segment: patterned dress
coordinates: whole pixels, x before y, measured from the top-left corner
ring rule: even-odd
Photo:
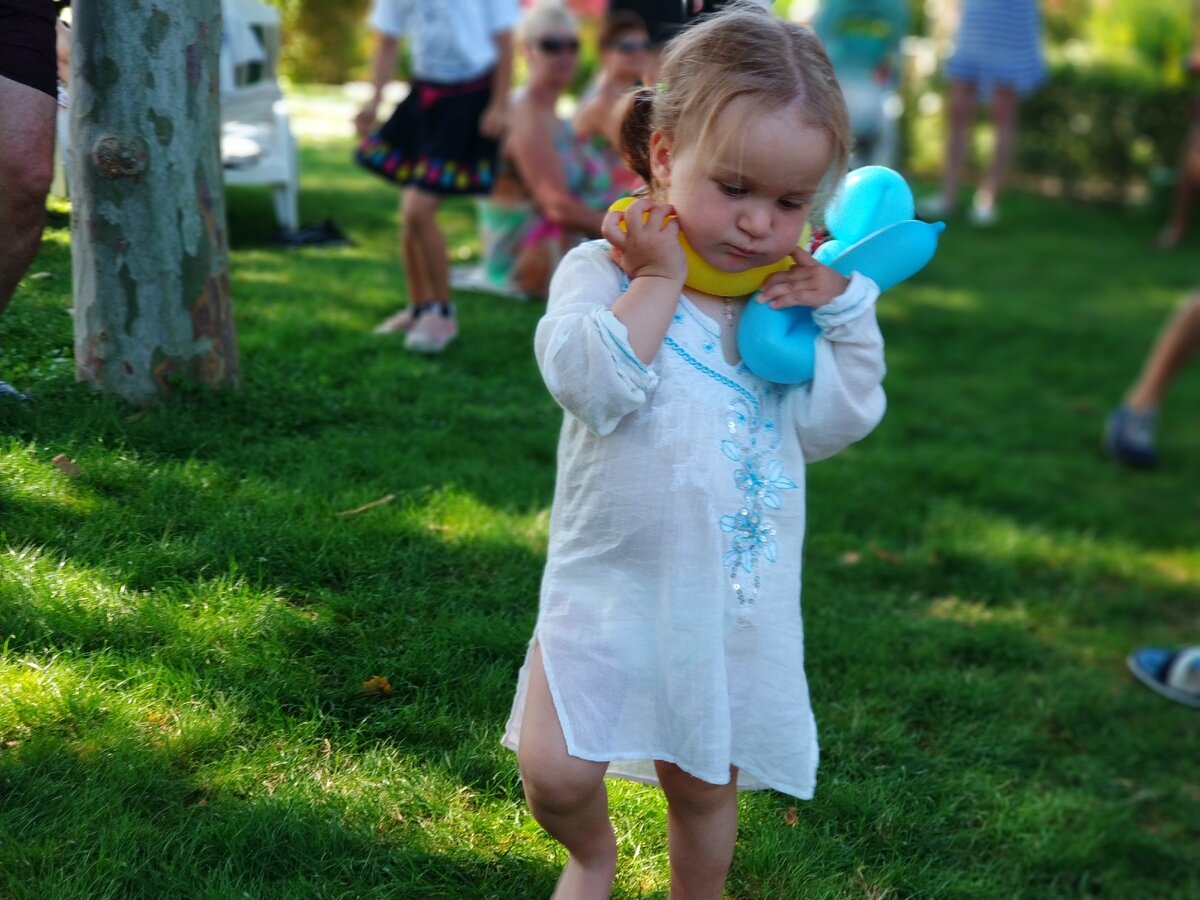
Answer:
[[[1041,45],[1041,19],[1036,0],[966,0],[953,54],[947,64],[947,74],[952,80],[973,83],[981,97],[988,99],[997,87],[1009,87],[1021,95],[1026,95],[1045,80],[1046,70]]]
[[[793,388],[769,383],[723,358],[719,326],[682,295],[663,345],[649,366],[638,361],[611,306],[628,284],[609,256],[607,243],[597,240],[571,250],[554,277],[548,309],[536,332],[536,353],[547,386],[564,410],[548,552],[535,633],[569,752],[579,758],[610,762],[609,774],[654,783],[653,760],[665,760],[710,783],[728,783],[731,764],[739,768],[739,788],[769,787],[806,799],[813,794],[818,750],[804,669],[800,593],[801,558],[805,521],[804,474],[806,463],[829,456],[870,432],[884,412],[882,341],[874,315],[875,283],[856,275],[846,292],[815,315],[820,327],[813,382]],[[503,743],[517,750],[525,700],[528,660],[522,669]]]

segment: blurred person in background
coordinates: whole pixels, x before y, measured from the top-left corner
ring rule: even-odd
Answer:
[[[600,65],[598,74],[583,96],[572,122],[577,136],[585,146],[585,151],[598,168],[598,175],[607,176],[609,187],[617,195],[630,193],[642,182],[625,164],[620,153],[620,125],[633,89],[640,84],[645,69],[649,47],[649,34],[645,24],[637,14],[626,9],[608,13],[599,35]]]
[[[577,74],[581,36],[572,13],[556,3],[541,3],[526,11],[517,29],[517,42],[528,63],[528,80],[511,100],[510,125],[501,147],[495,187],[490,197],[480,202],[480,221],[486,278],[493,287],[523,295],[545,297],[551,275],[565,252],[583,237],[598,238],[606,204],[588,205],[589,165],[570,123],[557,115],[558,102]]]
[[[1156,431],[1158,412],[1167,389],[1188,361],[1200,348],[1200,291],[1196,291],[1186,298],[1180,307],[1168,321],[1146,359],[1139,377],[1130,388],[1122,405],[1109,415],[1104,432],[1103,447],[1108,456],[1126,465],[1137,468],[1153,468],[1158,462]]]
[[[922,216],[931,219],[949,217],[957,211],[959,190],[966,168],[976,104],[980,100],[988,104],[995,137],[992,156],[972,201],[968,219],[977,226],[990,226],[998,220],[997,202],[1008,176],[1016,138],[1020,99],[1045,81],[1046,69],[1041,43],[1041,16],[1036,0],[964,0],[954,50],[945,68],[949,83],[947,108],[948,128],[940,195],[926,199],[918,208]]]
[[[900,46],[908,31],[907,0],[821,0],[810,25],[821,39],[832,62],[850,113],[855,139],[855,150],[851,160],[851,168],[868,164],[896,167],[899,141],[899,116],[902,103],[899,93],[901,71]]]
[[[485,194],[492,189],[500,138],[506,129],[512,70],[512,29],[519,15],[517,0],[471,0],[450,5],[442,0],[375,0],[371,20],[378,37],[372,63],[372,97],[354,119],[358,133],[364,140],[355,155],[360,164],[401,186],[401,245],[409,304],[375,328],[376,333],[403,332],[407,349],[428,354],[442,351],[458,334],[458,321],[450,298],[449,267],[445,238],[435,217],[445,196]],[[413,75],[408,94],[382,129],[374,131],[383,88],[393,78],[401,37],[408,39]]]
[[[647,28],[649,43],[642,74],[642,82],[647,86],[657,84],[659,60],[663,47],[688,21],[699,0],[610,0],[610,14],[620,11],[628,11],[637,15]]]

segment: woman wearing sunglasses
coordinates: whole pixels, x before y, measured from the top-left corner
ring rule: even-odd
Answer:
[[[479,203],[487,280],[499,288],[530,296],[545,296],[552,271],[566,251],[583,237],[598,237],[607,202],[599,198],[590,206],[585,197],[589,187],[589,167],[570,124],[557,116],[557,104],[577,73],[580,44],[575,18],[562,6],[542,4],[529,9],[517,28],[516,39],[527,60],[527,82],[512,100],[508,130],[502,145],[495,188],[490,198]]]

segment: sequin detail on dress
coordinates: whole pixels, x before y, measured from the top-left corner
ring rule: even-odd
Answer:
[[[782,509],[781,492],[797,489],[797,484],[784,471],[783,463],[773,456],[781,441],[773,418],[768,418],[760,412],[768,402],[777,414],[782,395],[778,388],[770,388],[767,396],[752,407],[740,398],[730,403],[725,412],[730,439],[722,441],[721,449],[725,456],[739,465],[733,472],[734,483],[741,495],[742,505],[735,513],[721,517],[719,524],[722,531],[730,536],[730,548],[723,557],[723,563],[728,568],[732,589],[738,601],[739,613],[744,614],[757,598],[761,587],[763,563],[774,563],[779,558],[775,524],[768,518],[768,510]]]
[[[725,411],[727,429],[730,437],[721,443],[722,454],[739,465],[732,473],[743,503],[735,513],[722,516],[719,521],[720,530],[729,535],[729,548],[722,560],[730,575],[731,588],[738,602],[739,618],[746,624],[745,615],[756,600],[761,588],[763,563],[774,563],[779,558],[775,524],[767,516],[767,511],[782,509],[781,492],[796,489],[798,485],[784,471],[783,463],[774,456],[781,442],[776,424],[784,396],[779,386],[767,385],[756,393],[696,359],[671,337],[665,337],[664,344],[701,373],[738,392]]]

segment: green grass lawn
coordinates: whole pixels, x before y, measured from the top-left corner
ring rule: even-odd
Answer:
[[[223,897],[535,898],[549,895],[564,857],[525,812],[513,758],[497,744],[533,618],[544,551],[559,412],[541,385],[530,348],[540,306],[461,294],[462,338],[439,358],[414,357],[369,329],[401,303],[392,189],[351,166],[347,138],[304,138],[302,219],[336,218],[355,246],[277,250],[266,191],[230,192],[233,286],[245,386],[236,393],[187,392],[138,411],[73,382],[68,223],[60,205],[39,257],[2,322],[0,376],[36,394],[36,405],[0,405],[0,897]],[[933,264],[879,303],[889,357],[889,413],[874,435],[811,471],[805,594],[809,671],[823,747],[817,798],[805,804],[769,792],[742,796],[739,847],[727,889],[730,898],[1075,897],[1200,897],[1200,715],[1146,691],[1123,668],[1130,648],[1200,640],[1200,371],[1181,378],[1165,410],[1162,471],[1130,474],[1104,459],[1097,448],[1102,418],[1132,377],[1164,317],[1196,276],[1197,239],[1169,256],[1148,251],[1159,216],[1012,195],[992,232],[953,223]],[[618,783],[610,791],[621,851],[617,897],[666,897],[665,806],[653,789]],[[471,204],[451,204],[446,219],[455,256],[477,253]],[[78,463],[77,478],[54,466],[59,453]],[[390,693],[363,689],[373,675],[389,680]],[[337,514],[389,496],[394,499],[353,515]]]

